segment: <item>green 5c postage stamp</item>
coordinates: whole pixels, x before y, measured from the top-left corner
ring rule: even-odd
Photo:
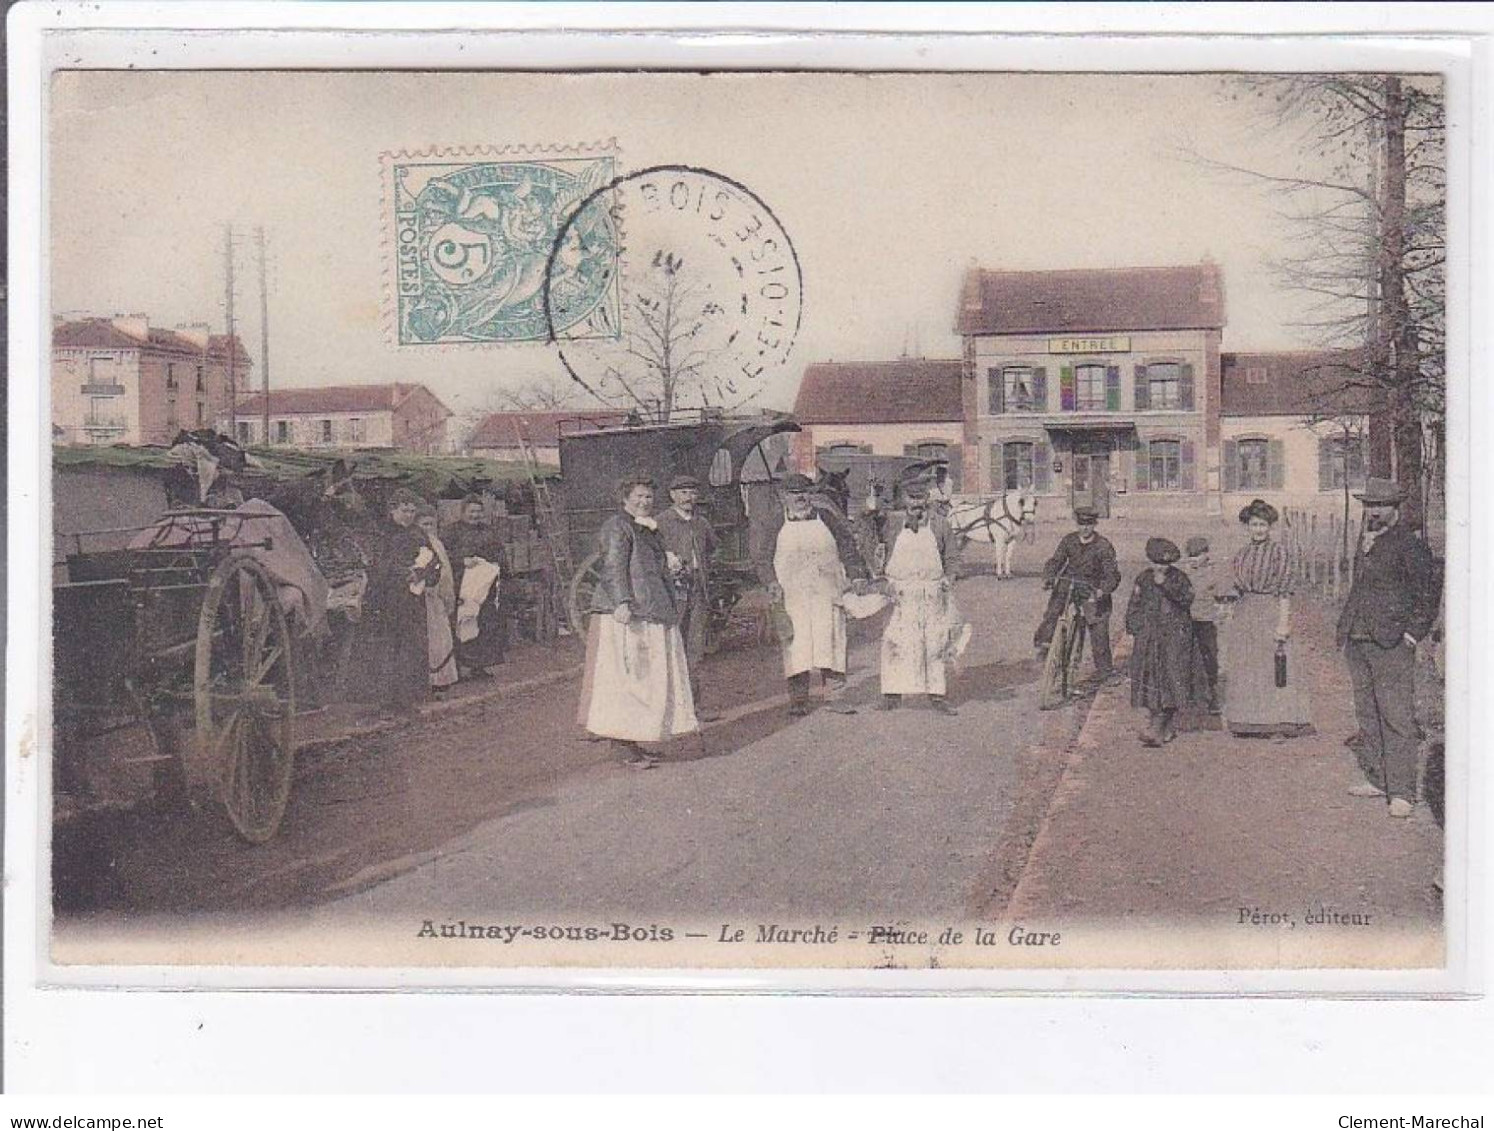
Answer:
[[[564,293],[568,338],[615,337],[619,331],[619,239],[614,209],[591,207],[577,223],[565,223],[580,201],[591,199],[614,178],[616,154],[612,146],[590,147],[437,150],[383,155],[394,284],[395,345],[402,346],[545,341],[551,331],[545,308],[546,275],[553,251],[559,274],[549,280],[550,289]],[[566,247],[553,246],[563,228]]]

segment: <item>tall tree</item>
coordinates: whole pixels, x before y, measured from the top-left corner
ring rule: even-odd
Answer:
[[[1283,169],[1246,168],[1226,160],[1194,154],[1205,165],[1248,178],[1281,200],[1295,250],[1273,263],[1281,283],[1305,298],[1302,326],[1312,331],[1322,345],[1360,349],[1362,362],[1343,377],[1342,388],[1361,390],[1370,400],[1370,474],[1396,477],[1414,492],[1407,518],[1419,526],[1430,490],[1439,480],[1445,397],[1445,114],[1441,80],[1425,76],[1313,74],[1233,77],[1225,80],[1235,97],[1253,101],[1271,129],[1294,140],[1298,161]]]

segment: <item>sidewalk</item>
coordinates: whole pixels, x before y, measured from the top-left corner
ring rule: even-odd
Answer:
[[[1300,644],[1298,660],[1309,683],[1316,734],[1287,741],[1234,738],[1222,730],[1193,730],[1161,749],[1147,749],[1137,740],[1144,716],[1130,707],[1129,682],[1101,690],[1068,761],[1005,917],[1032,921],[1181,922],[1222,927],[1240,924],[1241,909],[1305,916],[1318,910],[1370,917],[1377,927],[1427,930],[1441,923],[1440,897],[1432,885],[1441,868],[1442,835],[1424,804],[1407,821],[1389,818],[1384,801],[1350,798],[1345,791],[1360,778],[1344,739],[1355,729],[1347,670],[1332,641],[1331,608],[1305,599],[1294,610]]]

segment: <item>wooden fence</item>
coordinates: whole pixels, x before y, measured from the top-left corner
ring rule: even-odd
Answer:
[[[1360,534],[1359,517],[1350,517],[1346,535],[1343,514],[1320,512],[1288,507],[1283,513],[1280,531],[1298,587],[1310,590],[1330,601],[1345,597],[1352,582],[1353,561]]]

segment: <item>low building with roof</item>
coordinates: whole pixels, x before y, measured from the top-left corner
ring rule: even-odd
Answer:
[[[563,429],[567,433],[583,430],[590,424],[610,424],[620,422],[627,414],[616,411],[570,410],[515,410],[489,413],[480,420],[464,444],[465,451],[471,455],[487,459],[517,461],[521,459],[520,434],[538,462],[551,466],[559,466],[559,437]]]
[[[793,413],[802,430],[794,439],[794,461],[801,469],[812,470],[818,454],[910,455],[929,459],[948,458],[952,480],[962,489],[965,433],[962,381],[963,366],[959,359],[904,358],[882,362],[826,362],[810,364],[804,370]]]
[[[218,430],[232,433],[240,443],[299,448],[385,448],[436,455],[450,450],[447,431],[452,411],[422,383],[395,383],[272,389],[268,395],[268,435],[266,431],[266,397],[262,391],[240,399],[232,423],[224,412],[218,419]]]
[[[167,329],[151,325],[144,315],[58,319],[52,329],[51,372],[53,442],[67,445],[168,444],[179,431],[211,427],[230,402],[230,360],[235,386],[244,387],[251,378],[252,362],[239,339],[211,333],[202,326]]]

